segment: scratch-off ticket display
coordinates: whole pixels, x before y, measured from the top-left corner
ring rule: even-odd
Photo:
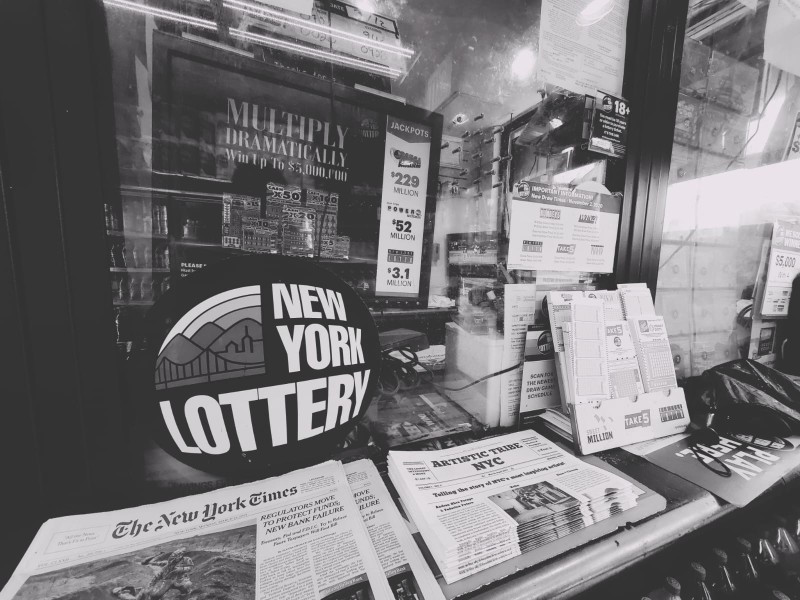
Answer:
[[[241,195],[224,194],[223,201],[222,246],[224,247],[241,249],[243,244],[243,224],[247,221],[258,220],[260,216],[261,202],[259,198]]]
[[[282,241],[282,254],[291,256],[314,257],[314,246],[316,211],[308,208],[285,205],[282,210],[281,223]]]
[[[308,208],[312,208],[317,211],[316,232],[317,240],[321,235],[323,238],[327,236],[332,238],[337,235],[338,227],[338,215],[339,195],[335,193],[328,194],[325,192],[313,189],[305,189],[305,203]]]

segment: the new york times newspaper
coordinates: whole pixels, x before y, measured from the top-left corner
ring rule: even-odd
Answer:
[[[396,600],[444,600],[444,595],[386,488],[376,467],[370,460],[359,460],[344,465],[348,481],[369,535]]]
[[[414,521],[446,581],[451,583],[508,559],[537,548],[636,505],[636,499],[642,492],[625,479],[584,462],[531,431],[521,431],[443,450],[418,452],[390,451],[389,456],[389,474],[409,515]]]
[[[391,600],[393,595],[350,490],[342,463],[331,461],[282,476],[162,503],[110,512],[48,520],[40,529],[20,565],[0,595],[0,600],[44,600],[68,597],[74,600],[157,600],[173,598],[225,598],[231,600]]]

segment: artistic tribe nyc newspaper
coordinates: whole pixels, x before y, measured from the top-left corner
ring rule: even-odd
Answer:
[[[443,450],[433,451],[390,451],[389,456],[389,476],[397,489],[404,508],[417,526],[445,580],[452,583],[479,571],[541,546],[635,506],[642,492],[627,480],[584,462],[558,447],[533,431],[521,431]]]

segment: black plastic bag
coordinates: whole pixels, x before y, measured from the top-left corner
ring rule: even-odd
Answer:
[[[783,436],[800,434],[800,377],[788,375],[753,360],[741,359],[721,364],[705,372],[703,376],[706,392],[704,400],[713,415],[712,426],[717,429],[733,430],[767,436]]]

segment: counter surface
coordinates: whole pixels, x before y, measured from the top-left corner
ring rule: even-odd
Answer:
[[[667,509],[663,512],[538,565],[530,570],[481,590],[468,597],[490,600],[559,600],[573,597],[628,568],[670,545],[686,534],[701,528],[734,511],[736,507],[721,501],[705,490],[636,456],[622,450],[612,450],[596,455],[667,499]]]

